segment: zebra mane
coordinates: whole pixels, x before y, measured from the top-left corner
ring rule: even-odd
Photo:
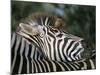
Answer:
[[[36,24],[40,25],[51,26],[55,28],[59,28],[63,26],[64,24],[61,18],[57,17],[58,16],[53,16],[46,13],[41,13],[37,12],[39,13],[33,13],[27,17],[22,19],[21,22],[28,24],[30,24],[28,23],[34,21]]]

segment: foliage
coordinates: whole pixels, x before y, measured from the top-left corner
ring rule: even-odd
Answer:
[[[12,2],[11,11],[12,9],[11,13],[12,17],[11,15],[12,22],[11,20],[12,25],[11,27],[12,31],[15,31],[16,26],[17,26],[21,19],[21,18],[25,17],[34,12],[45,12],[51,14],[56,15],[60,17],[65,21],[65,25],[66,25],[65,27],[66,31],[74,35],[84,38],[87,42],[91,48],[95,48],[95,40],[96,36],[95,31],[95,24],[96,26],[95,20],[96,14],[95,16],[96,12],[96,6],[88,6],[78,5],[64,4],[44,3],[29,2],[13,1]]]

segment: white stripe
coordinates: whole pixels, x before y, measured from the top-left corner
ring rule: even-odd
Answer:
[[[78,64],[77,66],[76,63],[73,63],[74,67],[75,66],[78,70],[79,68]]]
[[[33,60],[32,61],[35,66],[34,68],[36,71],[37,74],[38,72],[36,62]]]
[[[90,58],[89,62],[90,61],[92,69],[95,69],[95,66],[92,60]]]
[[[60,62],[55,61],[60,67],[62,70],[63,71],[65,71],[65,68],[61,65],[63,64],[58,63]]]
[[[33,44],[32,47],[32,51],[30,56],[32,60],[33,58],[33,57],[35,49],[34,50],[35,46]]]
[[[43,49],[46,56],[48,56],[48,46],[47,41],[45,36],[44,38],[44,49]]]
[[[39,60],[42,65],[43,65],[44,71],[45,72],[46,72],[46,68],[42,60]]]
[[[69,61],[72,61],[72,59],[68,57],[67,53],[66,52],[68,51],[66,51],[68,47],[72,41],[70,38],[66,44],[65,48],[64,49],[64,53],[67,57]]]
[[[12,68],[11,72],[12,70],[12,73],[15,65],[17,53],[18,48],[21,38],[22,37],[17,37],[17,42],[15,48],[15,50],[14,55],[15,53],[14,58],[12,64],[11,70]]]
[[[47,23],[49,18],[47,17],[46,16],[45,25],[46,27],[47,25]]]
[[[82,58],[81,55],[81,54],[84,50],[85,49],[81,49],[79,53],[78,52],[79,58],[77,59]]]
[[[32,73],[34,73],[34,69],[35,69],[33,65],[33,62],[31,60],[32,68]]]
[[[77,56],[72,56],[81,48],[83,47],[79,45],[81,44],[79,44],[71,54],[72,59],[77,60],[75,59],[76,57]],[[80,52],[76,54],[80,54],[83,50],[79,50],[81,51]]]
[[[40,71],[41,73],[42,71],[42,70],[41,66],[39,62],[39,60],[36,60],[37,65],[38,64]]]
[[[73,63],[78,64],[76,65],[80,66],[79,62],[77,61]]]
[[[51,50],[48,48],[48,58],[52,59],[52,56],[50,57]],[[47,40],[50,45],[51,48],[51,43],[48,38],[49,36],[47,34]],[[49,52],[50,52],[50,53],[49,54]]]
[[[47,36],[46,42],[47,48],[47,52],[48,58],[52,58],[50,56],[49,50],[50,51],[48,44],[49,43],[51,42],[47,39],[49,38]]]
[[[35,67],[34,69],[33,62],[33,61],[34,49],[35,48],[33,44],[32,47],[32,51],[30,56],[32,60],[31,62],[32,64],[32,72],[33,74]]]
[[[34,44],[35,42],[38,46],[40,45],[29,36],[26,34],[22,32],[18,32],[20,33],[16,32],[20,35],[30,39],[30,40],[34,41]],[[35,39],[37,38],[35,37],[34,37]]]
[[[15,33],[12,33],[11,45],[11,49],[12,48],[15,42],[15,37],[16,39],[15,35],[16,37]]]
[[[50,26],[50,20],[47,25],[48,26]]]
[[[56,66],[54,62],[53,61],[49,61],[51,62],[53,67],[53,71],[56,72],[57,70],[56,71]]]
[[[53,38],[49,38],[51,39],[50,45],[51,47],[50,53],[51,51],[51,59],[54,60],[54,50],[53,43],[54,39]]]
[[[22,41],[20,51],[20,57],[21,57],[19,69],[18,73],[21,73],[23,62],[23,58],[22,54],[24,50],[25,43],[23,42],[25,42],[22,38],[21,43]]]
[[[58,43],[58,39],[56,39],[55,44],[55,48],[56,52],[55,50],[56,54],[56,58],[59,62],[60,60],[60,58],[58,52],[58,46],[57,48]],[[59,50],[60,50],[60,49],[59,48]]]
[[[60,54],[62,59],[65,60],[65,58],[62,52],[63,52],[62,48],[64,44],[64,39],[62,39],[62,40],[59,47]]]
[[[29,73],[29,61],[27,56],[28,54],[29,49],[29,45],[27,43],[26,45],[25,51],[25,55],[27,62],[27,73]]]
[[[43,60],[46,64],[49,71],[50,73],[50,67],[48,63],[44,58]]]
[[[68,63],[74,70],[75,72],[76,70],[76,69],[72,64]]]
[[[36,50],[35,51],[35,55],[34,53],[35,57],[33,58],[37,59],[38,54],[37,53],[37,48],[35,48]]]
[[[68,65],[62,62],[66,67],[67,67],[68,71],[72,71],[71,70]]]
[[[41,22],[44,27],[43,21],[42,17],[41,19]]]
[[[86,70],[87,69],[87,65],[84,61],[83,64],[84,64],[83,69]]]
[[[47,48],[46,49],[45,38],[41,38],[42,39],[38,38],[40,40],[38,41],[40,43],[40,47],[41,47],[42,52],[44,52],[45,55],[47,55],[47,51],[44,50],[47,50]],[[43,41],[41,42],[41,41]],[[42,43],[43,42],[43,43]]]
[[[78,42],[74,42],[71,46],[69,50],[68,51],[68,57],[69,55],[76,44]]]

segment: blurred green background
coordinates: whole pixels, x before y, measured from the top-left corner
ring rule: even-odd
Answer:
[[[46,12],[46,13],[55,15],[60,17],[65,21],[66,25],[65,27],[66,31],[74,35],[84,38],[89,46],[91,47],[89,48],[95,49],[95,46],[96,42],[95,44],[96,38],[96,30],[95,32],[96,28],[95,29],[96,25],[96,6],[92,6],[80,5],[64,4],[48,3],[31,2],[16,1],[12,1],[11,4],[11,24],[12,22],[11,30],[14,31],[15,31],[16,27],[20,21],[23,17],[27,17],[30,14],[34,12]]]

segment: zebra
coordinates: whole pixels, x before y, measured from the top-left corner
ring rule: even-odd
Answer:
[[[84,39],[73,35],[65,32],[61,29],[60,30],[60,26],[64,26],[61,24],[63,24],[60,18],[59,18],[55,16],[50,16],[38,13],[33,13],[33,14],[26,18],[22,20],[19,24],[19,25],[16,30],[17,33],[25,38],[31,42],[35,43],[39,48],[40,46],[41,51],[44,53],[45,57],[47,57],[52,60],[63,61],[74,61],[83,59],[88,58],[91,56],[91,50],[90,50],[83,45],[84,43]]]
[[[23,61],[25,57],[26,59],[27,57],[27,61],[28,61],[27,55],[28,56],[30,56],[29,60],[30,58],[30,60],[34,58],[35,59],[42,59],[43,58],[43,54],[38,50],[40,49],[36,47],[34,43],[34,45],[29,44],[31,43],[29,42],[24,38],[23,38],[19,35],[17,35],[14,31],[11,36],[11,71],[13,72],[17,70],[15,69],[19,66],[16,65],[20,64],[20,67],[22,63],[23,65],[23,62],[25,62],[28,66],[28,64],[26,62],[26,61]],[[31,53],[31,57],[30,55]]]
[[[11,58],[12,56],[11,61],[11,74],[23,74],[36,73],[49,72],[53,72],[68,71],[84,70],[91,69],[95,69],[95,64],[94,59],[90,58],[92,59],[88,59],[72,62],[65,62],[50,60],[44,57],[39,50],[38,47],[35,46],[35,44],[32,44],[26,40],[26,39],[19,35],[14,32],[13,31],[11,38]]]

